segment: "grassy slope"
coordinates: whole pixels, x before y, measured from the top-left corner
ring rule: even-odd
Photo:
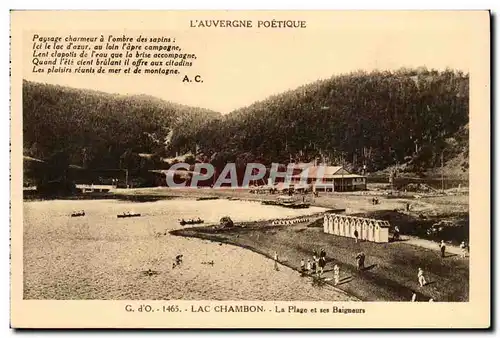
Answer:
[[[321,228],[307,228],[303,226],[236,228],[231,230],[217,231],[209,227],[191,228],[174,231],[173,234],[212,240],[248,248],[271,258],[275,250],[285,259],[284,264],[298,271],[300,260],[312,257],[313,251],[322,248],[326,249],[328,261],[325,277],[331,279],[333,264],[339,264],[341,272],[341,283],[338,288],[362,300],[371,301],[409,301],[413,291],[417,293],[418,300],[425,301],[432,297],[435,301],[468,301],[468,262],[456,256],[441,259],[437,251],[408,245],[402,242],[379,244],[369,242],[355,243],[353,239],[323,234]],[[366,266],[371,269],[359,273],[355,267],[355,254],[362,250],[367,254]],[[430,284],[422,288],[418,288],[417,277],[418,267],[422,267]]]

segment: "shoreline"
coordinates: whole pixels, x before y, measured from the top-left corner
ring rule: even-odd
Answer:
[[[130,200],[143,198],[160,200],[165,199],[172,199],[176,198],[181,199],[229,199],[255,201],[261,201],[273,199],[283,194],[277,193],[273,194],[265,193],[251,193],[252,188],[179,188],[157,187],[151,187],[147,188],[126,188],[112,189],[107,192],[92,192],[61,195],[42,195],[33,190],[23,190],[23,200],[27,201],[34,200],[54,200],[65,199],[69,200],[104,199],[119,199]],[[410,191],[400,191],[396,190],[392,192],[387,187],[387,183],[372,183],[367,190],[363,190],[346,192],[321,192],[318,198],[311,197],[311,194],[296,194],[292,196],[305,196],[307,202],[314,206],[322,206],[321,201],[322,197],[354,197],[356,198],[381,197],[385,199],[399,199],[410,200],[445,197],[452,195],[468,195],[468,187],[446,189],[442,192],[436,189],[433,191],[424,192]]]
[[[433,247],[434,243],[429,242],[427,247],[412,244],[411,240],[386,243],[363,242],[355,243],[354,239],[324,234],[322,224],[322,216],[329,211],[345,208],[347,215],[366,214],[366,217],[380,218],[389,217],[392,226],[399,225],[402,230],[423,229],[422,222],[434,222],[435,218],[448,216],[461,217],[459,213],[468,210],[468,196],[445,196],[420,199],[412,202],[415,209],[410,213],[401,209],[408,200],[400,197],[394,198],[379,195],[380,203],[374,204],[369,201],[374,197],[370,194],[337,194],[325,193],[316,198],[310,205],[325,208],[321,210],[310,210],[303,215],[294,217],[286,216],[275,218],[280,220],[300,218],[308,218],[312,221],[286,225],[271,224],[272,220],[237,222],[234,227],[221,229],[218,225],[208,224],[171,230],[168,234],[216,242],[220,245],[228,244],[252,251],[270,260],[270,269],[274,252],[278,252],[279,263],[291,269],[300,275],[300,261],[312,258],[313,252],[324,248],[327,253],[327,264],[323,280],[307,275],[307,282],[312,282],[314,286],[333,287],[339,295],[362,301],[409,301],[414,291],[417,295],[418,301],[427,301],[430,297],[437,301],[463,302],[469,299],[468,289],[469,271],[468,260],[460,258],[456,253],[443,260]],[[111,199],[148,202],[154,200],[181,199],[208,203],[214,199],[246,201],[258,203],[278,196],[270,194],[252,194],[247,191],[201,189],[183,190],[159,189],[129,189],[107,194]],[[416,271],[417,267],[423,267],[432,282],[430,286],[422,289],[417,286]],[[357,271],[354,257],[361,251],[365,252],[367,257],[367,271]],[[332,269],[335,264],[340,266],[341,274],[341,282],[336,287],[332,281]],[[415,216],[422,212],[427,219],[423,220]],[[402,236],[407,234],[401,230]]]
[[[169,231],[170,234],[176,236],[190,238],[194,238],[215,243],[231,245],[256,253],[272,261],[274,261],[272,254],[267,253],[263,250],[253,246],[222,238],[199,232],[195,229],[204,228],[214,228],[218,226],[209,225],[208,226],[204,226],[179,229]],[[335,289],[335,292],[349,299],[345,301],[364,301],[354,295],[337,288],[332,282],[323,280],[321,282]],[[301,274],[301,270],[287,261],[289,260],[281,261],[278,258],[278,264],[286,267],[300,274]],[[257,225],[256,224],[262,225],[271,221],[256,221],[252,222],[243,222],[235,225],[235,228],[246,228],[247,224]],[[302,275],[303,278],[311,278],[313,281],[318,278],[310,275]],[[324,214],[323,212],[309,215],[302,217],[318,217],[319,214]],[[297,217],[284,218],[289,220],[297,218]],[[281,226],[270,226],[269,227],[278,228]],[[312,221],[308,225],[313,223],[316,221]],[[245,227],[241,227],[241,225],[245,225]]]
[[[414,193],[391,195],[387,195],[375,185],[371,190],[359,192],[331,193],[320,193],[318,197],[307,195],[296,195],[301,203],[303,199],[312,207],[317,207],[337,211],[344,210],[345,214],[389,221],[392,227],[398,225],[401,235],[415,236],[419,238],[436,242],[443,240],[450,244],[459,245],[462,241],[469,242],[469,197],[467,189],[451,189],[440,195],[431,194],[422,194],[416,197]],[[153,202],[165,200],[187,200],[200,203],[211,200],[225,200],[261,203],[264,201],[275,200],[280,194],[251,193],[249,189],[218,189],[202,188],[196,189],[138,188],[136,189],[120,189],[105,193],[91,193],[59,198],[61,200],[114,200],[133,203]],[[445,228],[436,232],[432,229],[433,225],[445,221]],[[57,198],[25,199],[24,202],[57,200]],[[379,203],[373,204],[372,199],[376,197]],[[412,210],[406,209],[409,204]]]
[[[452,249],[445,259],[440,258],[437,250],[412,244],[407,244],[403,241],[379,244],[371,242],[354,243],[354,239],[323,234],[323,228],[309,226],[316,221],[307,224],[283,226],[270,224],[271,221],[258,221],[235,224],[233,228],[222,228],[213,225],[186,228],[168,231],[171,235],[202,239],[220,244],[228,244],[252,251],[272,260],[275,250],[281,258],[278,262],[300,274],[300,259],[310,259],[314,251],[318,252],[320,248],[327,248],[327,264],[323,276],[326,280],[319,281],[320,284],[325,284],[348,297],[361,301],[409,301],[414,291],[417,295],[417,301],[428,301],[431,297],[436,301],[464,302],[469,300],[468,289],[468,276],[469,272],[468,259],[461,259]],[[418,266],[424,266],[431,282],[425,288],[419,288],[416,277],[416,271]],[[363,271],[357,271],[354,260],[355,254],[361,250],[367,254],[367,268]],[[336,286],[331,281],[333,264],[339,265],[341,272],[341,282]],[[315,277],[305,276],[313,279],[313,283],[318,282]]]

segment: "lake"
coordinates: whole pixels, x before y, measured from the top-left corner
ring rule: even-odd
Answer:
[[[166,234],[159,237],[155,233],[181,228],[177,220],[199,217],[210,223],[217,223],[222,216],[229,216],[235,221],[250,221],[299,216],[326,210],[315,206],[308,209],[287,209],[253,202],[221,200],[197,201],[177,199],[138,203],[113,200],[61,200],[24,202],[24,299],[57,299],[168,300],[172,299],[193,300],[269,300],[281,301],[304,300],[321,300],[336,301],[349,299],[331,286],[314,286],[310,278],[303,278],[296,272],[282,265],[279,272],[274,270],[272,261],[258,254],[238,247]],[[119,219],[115,216],[126,211],[140,212],[143,217]],[[172,268],[175,256],[181,254],[185,257],[181,266]],[[85,210],[87,216],[72,218],[68,216],[75,210]],[[143,273],[149,269],[158,273],[151,276]],[[213,261],[213,265],[203,263]]]
[[[411,183],[415,184],[419,183],[428,185],[435,189],[442,189],[440,188],[449,189],[460,187],[469,187],[469,181],[462,179],[447,179],[441,180],[441,178],[413,178],[399,177],[394,180],[394,187],[398,188]],[[389,186],[389,177],[381,176],[367,176],[367,183],[385,183]]]

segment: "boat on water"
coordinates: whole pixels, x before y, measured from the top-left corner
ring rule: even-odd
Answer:
[[[341,208],[337,209],[329,209],[324,212],[328,214],[333,213],[342,213],[346,211],[346,210],[344,207],[343,209]]]
[[[290,206],[295,204],[296,202],[294,198],[290,196],[281,196],[277,198],[277,202],[282,206]]]
[[[125,213],[117,215],[117,218],[124,218],[135,217],[139,217],[142,215],[138,213],[132,213],[128,212],[126,213]]]
[[[281,206],[282,207],[296,209],[302,209],[309,208],[311,204],[303,202],[300,202],[294,199],[293,197],[289,196],[280,196],[274,201],[263,201],[262,204],[269,205]]]
[[[294,204],[282,205],[284,207],[295,209],[303,209],[311,207],[309,203],[292,203]]]
[[[191,219],[185,220],[183,219],[179,221],[180,225],[186,225],[201,224],[205,221],[199,218],[197,219]]]
[[[195,200],[199,201],[210,200],[216,200],[220,198],[216,196],[207,196],[205,197],[199,197]]]
[[[78,212],[73,212],[71,215],[71,217],[81,217],[85,216],[85,211],[80,211]]]
[[[266,201],[262,201],[261,204],[264,205],[280,205],[280,202],[279,201],[269,200],[264,200]]]

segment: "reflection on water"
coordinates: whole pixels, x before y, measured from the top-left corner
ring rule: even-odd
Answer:
[[[199,217],[208,222],[216,222],[226,214],[236,221],[267,219],[296,216],[324,210],[320,208],[300,209],[287,209],[251,202],[220,200],[204,201],[170,200],[151,203],[134,203],[109,200],[95,201],[45,201],[24,203],[24,296],[28,299],[164,299],[209,300],[342,300],[347,298],[330,287],[314,287],[310,280],[301,278],[298,273],[285,267],[278,271],[274,271],[272,261],[255,253],[238,247],[199,240],[168,235],[156,237],[154,233],[179,228],[178,219]],[[116,215],[125,211],[140,212],[144,216],[139,218],[118,219]],[[74,218],[68,216],[74,210],[85,210],[87,216]],[[183,261],[180,266],[173,268],[175,256],[183,254]],[[150,269],[156,273],[150,275],[144,272]]]

